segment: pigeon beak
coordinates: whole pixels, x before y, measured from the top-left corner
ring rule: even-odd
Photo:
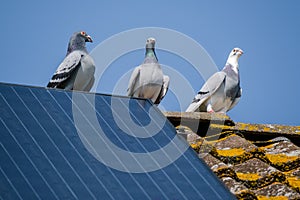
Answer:
[[[91,37],[91,36],[88,35],[86,36],[87,40],[85,41],[90,42],[92,43],[93,41]]]
[[[243,50],[240,50],[241,55],[245,54],[244,53]]]

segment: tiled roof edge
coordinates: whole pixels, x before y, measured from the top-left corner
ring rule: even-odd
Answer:
[[[253,124],[247,123],[235,122],[228,116],[224,114],[217,113],[187,112],[164,112],[164,114],[175,127],[179,125],[184,125],[189,127],[200,135],[198,131],[205,129],[219,129],[224,131],[228,130],[240,133],[247,139],[254,141],[266,141],[272,139],[276,137],[283,137],[287,138],[300,147],[300,126],[295,126],[272,124]]]

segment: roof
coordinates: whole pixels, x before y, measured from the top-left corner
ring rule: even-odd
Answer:
[[[154,105],[149,100],[88,93],[15,85],[0,83],[0,156],[1,160],[0,169],[0,199],[225,199],[230,199],[234,197],[224,185],[203,161],[199,159],[196,153],[182,138],[177,135],[174,127]]]
[[[177,133],[185,138],[192,147],[198,154],[199,158],[203,160],[228,188],[238,199],[267,199],[271,198],[278,199],[300,199],[300,126],[290,126],[266,124],[258,124],[236,123],[227,116],[221,114],[193,113],[166,112],[165,115],[177,129]]]

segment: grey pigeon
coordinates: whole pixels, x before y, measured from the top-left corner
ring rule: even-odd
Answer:
[[[155,51],[155,38],[148,38],[146,44],[146,50],[144,62],[139,66],[135,68],[130,78],[127,92],[128,96],[147,98],[151,99],[153,103],[158,105],[167,93],[169,85],[169,77],[164,75],[161,67],[158,62]]]
[[[94,61],[87,51],[86,46],[86,42],[92,42],[92,39],[86,32],[83,31],[79,32],[75,32],[71,37],[68,45],[67,54],[65,58],[56,71],[49,82],[47,87],[52,88],[59,88],[69,90],[90,91],[94,83],[94,78],[95,66]]]
[[[225,113],[233,108],[237,104],[240,99],[242,91],[240,87],[239,65],[238,61],[243,52],[240,48],[234,48],[230,53],[228,57],[227,61],[223,70],[216,73],[211,76],[202,87],[198,93],[194,98],[192,102],[187,109],[186,112],[194,112],[198,111],[203,112],[214,112]]]

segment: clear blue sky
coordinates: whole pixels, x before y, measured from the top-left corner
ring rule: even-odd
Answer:
[[[94,43],[86,45],[89,51],[108,38],[123,31],[135,28],[150,27],[160,27],[176,30],[192,38],[204,47],[220,70],[224,65],[229,51],[234,47],[241,47],[245,53],[240,60],[241,85],[243,89],[243,95],[238,105],[228,114],[234,121],[256,123],[268,123],[300,125],[300,93],[299,84],[300,64],[299,60],[300,44],[300,2],[295,0],[286,1],[282,0],[226,1],[211,0],[207,1],[198,0],[188,1],[88,1],[16,1],[12,0],[1,3],[0,14],[2,47],[0,51],[2,60],[1,65],[0,82],[4,82],[40,86],[45,86],[56,69],[65,56],[67,44],[70,36],[74,31],[84,30],[93,37]],[[112,64],[119,67],[111,67],[112,75],[116,75],[97,87],[97,92],[110,94],[114,85],[118,79],[117,75],[125,68],[130,69],[138,65],[143,61],[144,50],[138,50],[122,56]],[[157,55],[161,63],[179,69],[189,68],[188,63],[173,56],[163,51],[158,51]],[[179,110],[171,91],[162,102],[162,106],[168,110]],[[201,88],[204,80],[189,73],[192,86],[196,92]],[[175,84],[177,79],[171,80],[171,84]],[[124,96],[125,92],[119,94]]]

